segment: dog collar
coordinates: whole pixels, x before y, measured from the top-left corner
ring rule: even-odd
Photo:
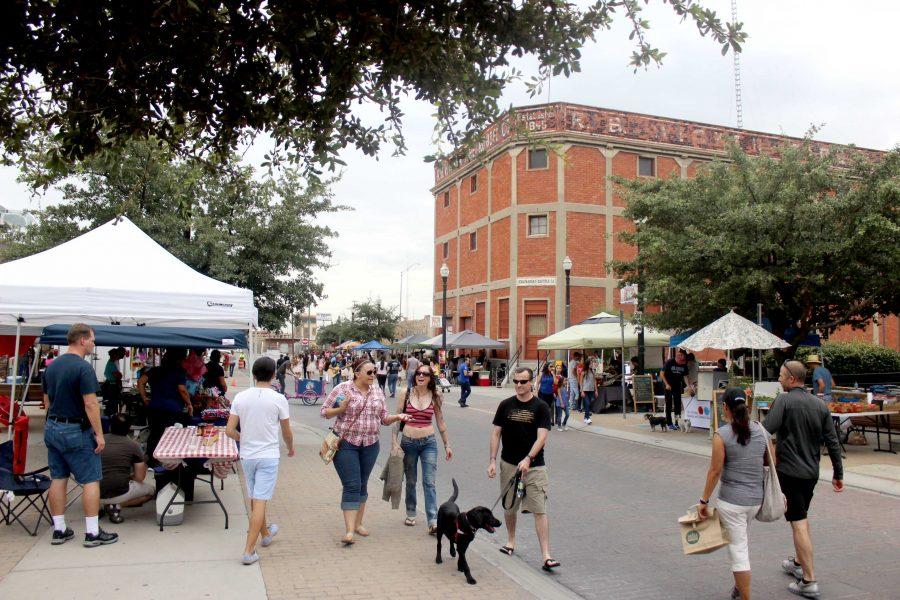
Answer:
[[[472,528],[467,518],[467,514],[463,512],[458,517],[456,523],[455,542],[459,541],[460,536],[464,535],[465,533],[461,528],[460,519],[463,519],[466,525],[471,529]]]

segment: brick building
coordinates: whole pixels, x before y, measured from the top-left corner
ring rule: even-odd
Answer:
[[[571,258],[571,323],[577,323],[602,309],[613,311],[620,309],[617,278],[606,267],[608,260],[632,258],[634,249],[618,240],[617,233],[633,226],[623,215],[624,201],[615,193],[610,174],[626,177],[691,177],[702,164],[724,154],[727,140],[733,136],[748,153],[770,152],[793,138],[633,113],[555,102],[515,110],[517,126],[512,128],[508,114],[486,129],[481,141],[468,157],[435,165],[434,207],[435,213],[434,312],[441,315],[442,285],[439,272],[442,264],[448,265],[447,300],[448,327],[455,331],[469,329],[508,343],[510,355],[521,348],[525,359],[535,359],[537,340],[565,327],[565,275],[562,264],[565,255]],[[863,332],[840,332],[832,339],[861,339],[900,349],[900,326],[895,315],[881,325],[873,325]],[[551,143],[554,152],[516,135],[524,126],[533,140]],[[815,146],[824,149],[831,145],[817,142]]]

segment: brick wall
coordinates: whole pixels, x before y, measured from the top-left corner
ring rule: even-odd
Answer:
[[[527,149],[523,149],[516,158],[517,180],[517,203],[522,204],[557,202],[557,162],[556,155],[551,152],[548,158],[548,165],[547,169],[527,170]]]
[[[440,237],[457,229],[457,193],[456,186],[451,183],[438,191],[435,197],[435,229],[436,237]],[[449,192],[450,196],[450,203],[449,207],[444,207],[444,196],[445,192]]]
[[[485,283],[487,279],[488,249],[487,226],[482,226],[476,230],[476,239],[477,245],[476,250],[470,250],[470,233],[465,233],[461,238],[461,255],[462,267],[460,275],[460,284],[464,287]]]
[[[540,208],[536,207],[535,214],[548,214],[548,235],[544,237],[527,237],[527,214],[518,215],[519,223],[518,228],[518,277],[549,275],[554,275],[556,271],[556,261],[562,258],[557,259],[555,248],[556,240],[556,213],[541,213]]]
[[[569,212],[567,216],[567,238],[566,242],[567,254],[573,262],[572,276],[583,277],[605,277],[605,272],[604,264],[607,259],[605,253],[605,215],[574,213]]]
[[[461,188],[461,213],[460,218],[462,227],[488,215],[487,214],[488,178],[488,172],[486,168],[476,170],[477,182],[476,192],[471,193],[471,176],[464,178]]]
[[[508,217],[490,223],[492,234],[492,238],[490,255],[491,265],[491,271],[493,280],[499,280],[509,277],[510,239],[510,218]]]
[[[565,198],[567,202],[601,205],[605,205],[605,158],[597,148],[578,146],[573,146],[567,151],[565,165]]]
[[[494,160],[492,170],[492,208],[494,212],[498,211],[509,206],[511,201],[511,175],[510,170],[511,158],[508,153],[503,153]]]

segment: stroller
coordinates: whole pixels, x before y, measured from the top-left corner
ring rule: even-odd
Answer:
[[[443,371],[440,371],[437,376],[438,378],[438,386],[443,393],[449,393],[451,388],[451,384],[449,380],[446,376]]]

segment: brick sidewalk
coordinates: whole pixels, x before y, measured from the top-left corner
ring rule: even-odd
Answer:
[[[320,437],[304,427],[294,426],[296,454],[293,458],[282,457],[275,497],[269,504],[268,519],[282,527],[275,542],[268,548],[260,550],[260,563],[269,599],[320,598],[364,599],[373,598],[419,598],[436,594],[442,598],[528,598],[533,596],[470,549],[467,555],[477,585],[467,585],[462,573],[457,572],[455,559],[450,559],[445,542],[443,565],[434,564],[435,538],[426,534],[425,526],[407,527],[403,525],[405,509],[392,510],[389,503],[381,499],[383,484],[378,478],[382,465],[377,465],[369,482],[370,497],[364,523],[371,532],[369,539],[358,536],[355,545],[345,548],[338,543],[344,528],[339,506],[341,487],[333,466],[323,464],[317,456]]]

